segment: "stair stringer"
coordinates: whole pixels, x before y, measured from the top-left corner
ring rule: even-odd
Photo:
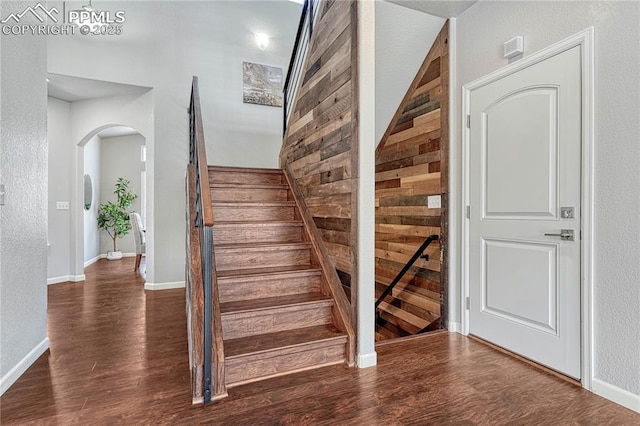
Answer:
[[[296,203],[297,209],[305,226],[306,236],[313,247],[311,262],[322,269],[321,290],[333,299],[332,316],[336,327],[347,335],[346,363],[350,366],[355,366],[355,335],[352,316],[351,306],[344,291],[336,270],[330,259],[328,251],[318,230],[307,205],[304,200],[304,196],[287,164],[284,168],[284,175],[291,189],[290,193]]]

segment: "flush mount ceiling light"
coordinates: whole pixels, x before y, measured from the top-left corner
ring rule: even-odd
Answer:
[[[255,39],[257,46],[260,50],[264,50],[268,47],[270,39],[269,38],[266,34],[262,33],[256,33],[255,35]]]

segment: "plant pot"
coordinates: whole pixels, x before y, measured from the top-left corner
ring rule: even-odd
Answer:
[[[107,259],[110,260],[118,260],[122,259],[123,255],[124,254],[120,251],[114,251],[116,252],[111,251],[108,251],[107,255]]]

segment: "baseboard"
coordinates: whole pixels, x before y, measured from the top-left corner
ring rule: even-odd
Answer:
[[[461,334],[462,332],[462,328],[461,323],[455,322],[449,322],[448,326],[448,330],[451,332],[453,332]]]
[[[68,275],[50,278],[47,279],[47,285],[49,285],[67,282],[75,282],[84,281],[86,277],[83,273],[82,275]]]
[[[147,290],[164,290],[171,289],[184,288],[185,286],[185,282],[183,281],[180,281],[176,282],[153,283],[146,282],[143,289]]]
[[[105,259],[107,258],[107,254],[99,254],[99,255],[85,262],[84,265],[85,268],[96,262],[101,259]],[[127,258],[136,256],[136,253],[123,253],[123,258],[127,257]]]
[[[358,368],[366,368],[375,366],[377,363],[377,355],[376,351],[368,354],[357,354],[357,364]]]
[[[640,413],[640,396],[595,378],[591,382],[592,388],[592,392],[615,403],[637,412]]]
[[[18,379],[49,347],[49,340],[48,337],[37,345],[10,370],[5,375],[0,378],[0,396],[13,385]]]
[[[106,257],[106,255],[102,254],[100,254],[89,260],[84,262],[84,266],[85,268],[91,265],[101,259]]]

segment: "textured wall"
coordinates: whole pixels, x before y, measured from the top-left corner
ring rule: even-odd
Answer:
[[[354,70],[351,66],[354,39],[351,34],[355,24],[352,20],[354,3],[348,2],[322,2],[310,45],[305,68],[302,73],[281,153],[281,165],[289,168],[303,191],[307,205],[322,236],[331,258],[345,287],[350,286],[353,265],[355,261],[354,249],[355,243],[354,233],[356,224],[352,222],[354,203],[354,173],[357,169],[357,159],[352,148],[352,136],[355,125],[352,95]]]
[[[377,340],[414,334],[427,327],[439,329],[441,314],[446,321],[446,314],[441,307],[441,292],[446,274],[440,253],[441,242],[446,241],[446,231],[441,225],[447,216],[448,170],[447,165],[448,151],[448,25],[446,23],[436,38],[384,135],[376,152],[376,292],[379,297],[429,235],[440,235],[442,240],[431,243],[427,250],[430,260],[418,259],[393,292],[379,307],[381,321],[377,330]],[[442,195],[442,208],[427,208],[427,198],[432,195]],[[446,298],[442,297],[442,304],[446,307]]]
[[[558,2],[479,2],[457,18],[457,86],[453,92],[459,95],[462,85],[506,65],[501,53],[503,42],[517,35],[524,35],[525,55],[530,54],[590,26],[595,26],[596,90],[595,180],[594,265],[594,310],[595,378],[640,396],[640,287],[637,282],[640,275],[640,224],[636,214],[640,209],[640,143],[640,81],[637,77],[640,73],[640,2]],[[451,161],[460,163],[460,150],[455,150]],[[459,102],[455,126],[461,128]],[[458,221],[463,210],[459,209]],[[455,190],[459,194],[459,184]]]
[[[192,75],[199,75],[209,164],[266,167],[276,167],[281,142],[282,108],[242,104],[242,61],[248,61],[281,67],[286,71],[300,13],[301,5],[292,2],[232,1],[185,2],[177,1],[146,2],[103,2],[111,10],[125,10],[127,18],[123,35],[109,39],[49,36],[48,45],[49,72],[137,85],[154,88],[152,98],[152,134],[144,133],[148,146],[148,178],[152,191],[147,196],[154,202],[153,209],[147,209],[147,227],[151,230],[148,241],[147,280],[154,283],[184,281],[184,251],[174,249],[184,246],[184,175],[187,162],[188,128],[187,112]],[[257,50],[253,36],[254,32],[267,32],[273,37],[266,51]],[[57,5],[61,10],[61,2],[49,2]]]
[[[0,85],[0,137],[1,149],[0,164],[1,180],[6,189],[6,204],[0,208],[0,374],[3,392],[7,384],[7,374],[22,361],[25,356],[38,347],[42,350],[46,348],[46,312],[47,290],[46,286],[47,260],[46,244],[47,238],[47,132],[46,39],[42,37],[16,36],[1,36],[0,41],[1,62]],[[11,12],[19,12],[25,7],[23,2],[1,2],[0,13],[2,17]],[[25,368],[36,359],[30,359],[20,366]]]

